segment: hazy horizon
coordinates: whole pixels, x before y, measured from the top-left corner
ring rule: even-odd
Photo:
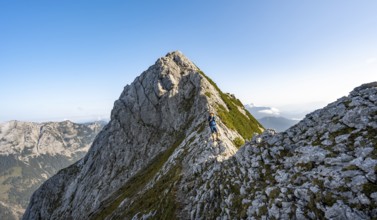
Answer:
[[[0,122],[12,120],[44,122],[68,120],[79,122],[108,119],[114,102],[120,95],[124,86],[130,83],[160,57],[171,51],[180,50],[218,84],[223,91],[234,94],[245,104],[253,103],[258,106],[274,107],[280,111],[301,113],[312,111],[348,94],[354,87],[377,80],[377,24],[376,1],[355,2],[350,0],[318,1],[239,1],[230,3],[226,1],[207,2],[197,1],[132,2],[114,1],[110,4],[98,1],[69,1],[60,2],[43,1],[23,2],[0,2],[0,59]]]

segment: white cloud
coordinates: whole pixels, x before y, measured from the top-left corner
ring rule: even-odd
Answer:
[[[272,115],[276,115],[274,116],[280,115],[280,110],[276,108],[275,108],[271,107],[273,108],[262,110],[260,110],[259,113],[269,114]]]
[[[371,57],[365,60],[367,61],[364,61],[368,64],[376,63],[377,61],[377,57]]]

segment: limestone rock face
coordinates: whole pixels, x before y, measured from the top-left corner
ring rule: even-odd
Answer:
[[[263,131],[262,127],[251,115],[247,114],[242,104],[235,98],[222,92],[190,61],[181,52],[172,52],[161,58],[126,87],[114,105],[111,115],[111,120],[96,138],[87,155],[81,160],[67,169],[63,170],[46,182],[33,196],[23,219],[57,219],[114,218],[125,217],[130,218],[141,215],[158,216],[168,213],[162,209],[167,209],[188,203],[187,209],[191,211],[189,207],[190,199],[185,197],[181,188],[191,186],[190,191],[195,190],[195,182],[192,178],[215,161],[223,161],[235,154],[237,150],[234,140],[243,140]],[[222,143],[211,142],[207,119],[209,111],[226,113],[231,112],[234,116],[217,120]],[[135,205],[143,201],[142,198],[154,193],[149,198],[152,207]],[[245,124],[255,128],[245,135],[243,128]],[[241,127],[235,123],[237,118],[245,119]],[[171,211],[170,216],[176,215],[177,211]],[[228,127],[224,123],[233,126]]]
[[[11,121],[0,124],[0,219],[17,219],[21,218],[33,192],[45,181],[60,170],[74,163],[85,155],[98,132],[103,127],[103,123],[76,124],[69,121],[59,122],[38,123],[15,121]]]
[[[377,102],[375,98],[377,91],[375,83],[367,84],[357,88],[347,97],[342,98],[324,108],[307,115],[305,119],[283,133],[267,130],[263,132],[262,126],[251,116],[234,96],[224,93],[190,61],[179,52],[172,52],[163,57],[126,87],[114,105],[110,122],[97,137],[87,155],[80,161],[51,178],[35,192],[23,219],[221,219],[315,219],[322,218],[345,219],[362,219],[377,218],[376,157]],[[212,142],[207,122],[208,111],[216,112],[221,142]],[[246,139],[246,144],[239,148],[236,147]]]

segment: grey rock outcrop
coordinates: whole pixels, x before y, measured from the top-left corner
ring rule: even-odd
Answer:
[[[69,121],[60,122],[38,123],[13,121],[0,124],[0,219],[20,219],[29,201],[32,194],[43,182],[63,168],[67,167],[83,157],[86,153],[97,134],[103,126],[101,123],[76,124]]]
[[[308,115],[300,122],[283,133],[268,129],[262,133],[263,129],[236,98],[223,92],[191,62],[179,52],[173,52],[160,59],[130,85],[126,86],[119,99],[115,102],[110,122],[97,137],[85,158],[49,179],[32,197],[23,219],[244,219],[368,219],[377,218],[377,189],[376,185],[377,139],[377,87],[372,83],[357,88],[348,95]],[[221,142],[211,142],[206,120],[208,110],[217,112]],[[243,147],[237,149],[236,144],[251,137]]]
[[[371,83],[355,88],[348,97],[344,97],[329,105],[308,115],[301,122],[282,133],[276,133],[272,130],[266,130],[263,134],[256,136],[232,157],[222,163],[221,171],[213,174],[214,178],[207,184],[211,187],[225,175],[230,184],[224,184],[224,188],[220,189],[216,187],[207,189],[199,187],[198,195],[206,195],[206,190],[219,190],[218,194],[222,195],[214,204],[220,203],[228,198],[232,198],[231,202],[224,204],[216,215],[210,217],[221,216],[228,219],[232,218],[265,219],[377,219],[377,204],[375,200],[377,189],[376,173],[377,169],[377,103],[374,98],[377,93],[376,83]],[[214,210],[214,207],[208,206],[206,210]],[[206,215],[202,213],[197,216]]]

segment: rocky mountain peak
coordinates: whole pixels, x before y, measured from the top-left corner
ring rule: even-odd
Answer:
[[[159,127],[162,129],[174,130],[179,128],[180,124],[174,121],[182,122],[192,106],[196,110],[205,111],[206,104],[204,99],[195,101],[195,97],[200,97],[202,77],[198,74],[198,68],[179,52],[173,52],[157,60],[157,62],[136,78],[132,84],[126,86],[119,99],[115,104],[112,114],[112,119],[121,118],[120,122],[124,122],[130,120],[139,120],[143,123],[155,127]],[[182,107],[177,110],[176,107]],[[166,106],[165,102],[169,102]],[[181,108],[186,107],[186,109]]]
[[[156,62],[157,65],[162,67],[167,66],[173,67],[174,66],[178,66],[179,68],[186,69],[198,70],[198,69],[195,64],[192,63],[182,52],[178,51],[174,51],[166,54],[166,56],[164,57],[159,58]]]
[[[234,96],[222,92],[210,78],[178,52],[173,52],[160,59],[125,88],[120,97],[115,103],[110,122],[97,137],[85,158],[51,178],[35,192],[23,219],[235,219],[364,219],[377,218],[377,132],[377,90],[376,83],[365,84],[352,91],[349,96],[341,98],[325,107],[307,115],[302,121],[280,134],[268,129],[258,136],[263,129]],[[214,111],[218,117],[221,142],[211,142],[206,120],[209,110]]]
[[[97,137],[87,155],[77,163],[68,168],[63,170],[44,184],[33,196],[29,207],[25,214],[24,219],[45,218],[68,218],[81,219],[90,216],[90,218],[118,218],[123,215],[130,217],[137,213],[132,211],[125,213],[123,207],[134,206],[134,200],[139,200],[145,191],[155,190],[159,187],[177,188],[183,178],[192,182],[192,176],[204,167],[227,159],[236,153],[238,147],[244,143],[245,139],[250,139],[254,134],[263,131],[263,127],[245,110],[241,102],[233,96],[222,92],[213,81],[209,78],[179,51],[169,53],[164,57],[160,58],[129,85],[125,86],[111,113],[111,120]],[[210,141],[210,135],[207,119],[210,110],[216,113],[219,118],[217,122],[221,139],[220,143]]]

